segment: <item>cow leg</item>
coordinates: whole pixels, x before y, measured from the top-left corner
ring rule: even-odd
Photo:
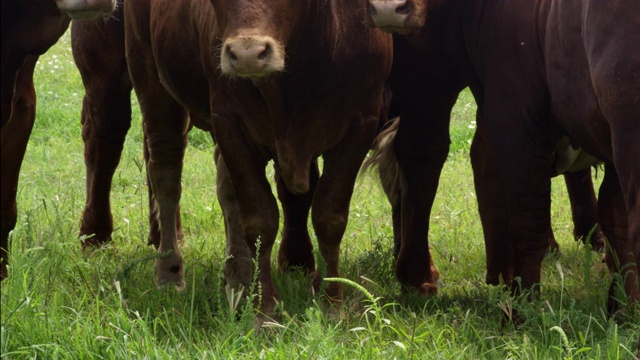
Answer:
[[[637,264],[632,245],[628,240],[629,228],[629,219],[624,203],[624,197],[618,176],[614,167],[607,164],[605,168],[605,176],[600,188],[598,202],[598,216],[601,222],[604,233],[609,242],[606,255],[607,264],[611,272],[619,273],[623,282],[625,291],[629,298],[636,301],[640,301],[640,290],[638,289]],[[615,297],[615,289],[616,283],[615,278],[611,285],[607,307],[611,314],[618,308],[618,303]]]
[[[400,252],[402,242],[401,229],[402,215],[401,186],[398,162],[394,153],[393,142],[394,142],[400,120],[399,118],[395,118],[392,125],[378,135],[377,143],[375,152],[379,152],[376,162],[378,166],[380,181],[386,196],[392,208],[392,219],[394,246],[393,250],[394,258],[396,261]],[[430,258],[430,266],[433,276],[436,281],[439,279],[439,272],[435,266],[432,256]]]
[[[30,56],[25,61],[18,74],[13,103],[13,109],[11,113],[11,118],[1,130],[1,161],[0,165],[1,183],[0,238],[0,280],[6,278],[9,246],[9,233],[14,229],[17,219],[17,207],[16,198],[20,168],[25,154],[27,145],[35,119],[36,95],[33,82],[33,71],[38,57]]]
[[[185,128],[188,121],[187,114],[181,106],[165,93],[166,97],[154,97],[157,101],[148,102],[153,106],[146,107],[147,102],[141,102],[141,107],[145,132],[149,153],[149,159],[147,163],[147,169],[150,186],[153,192],[153,198],[157,211],[157,219],[160,231],[160,239],[157,251],[159,255],[155,262],[154,269],[154,281],[158,287],[174,285],[179,289],[184,288],[184,267],[178,244],[176,218],[181,191],[181,179],[184,151],[187,139]]]
[[[502,282],[508,286],[512,284],[514,269],[513,253],[509,236],[509,220],[507,204],[504,194],[504,188],[498,167],[499,162],[487,140],[476,132],[472,142],[470,154],[474,175],[474,181],[480,217],[484,234],[487,266],[486,283],[492,285],[498,285]]]
[[[271,254],[279,223],[279,212],[276,200],[266,176],[265,169],[270,156],[245,137],[239,121],[234,121],[236,117],[230,116],[231,121],[224,117],[220,117],[213,120],[214,131],[221,156],[226,166],[237,200],[238,210],[232,209],[222,209],[226,216],[236,213],[240,213],[240,222],[245,243],[248,247],[250,258],[257,261],[258,267],[257,277],[260,284],[255,291],[261,291],[261,296],[256,296],[255,301],[262,315],[258,317],[258,324],[273,314],[278,297],[271,274]],[[226,242],[236,242],[235,237],[229,237]],[[236,246],[232,244],[227,244],[228,249]],[[221,206],[232,202],[221,202]]]
[[[574,228],[574,236],[576,240],[580,240],[584,243],[589,242],[594,250],[600,250],[604,249],[605,241],[601,227],[598,223],[597,210],[597,202],[593,186],[590,169],[586,169],[578,172],[565,174],[564,177],[571,205]]]
[[[297,267],[308,273],[315,272],[315,262],[313,252],[313,248],[308,230],[307,222],[316,186],[318,181],[319,173],[317,162],[313,162],[310,167],[310,189],[306,194],[296,195],[290,192],[279,174],[278,168],[276,166],[276,180],[278,196],[283,210],[283,226],[282,239],[278,255],[278,263],[280,268],[286,270]]]
[[[158,209],[155,205],[155,200],[152,188],[150,185],[147,187],[149,203],[149,230],[147,244],[152,245],[157,249],[160,247],[160,225],[158,221]],[[184,233],[181,221],[180,208],[179,203],[176,212],[176,220],[177,238],[178,242],[185,246],[184,237]],[[143,149],[143,155],[145,160],[145,164],[147,164],[149,159],[149,153],[146,134],[144,134]],[[147,183],[150,184],[150,180],[147,172]],[[187,141],[184,144],[186,149]]]
[[[147,173],[150,186],[153,192],[153,200],[157,209],[157,219],[160,229],[160,238],[157,257],[154,266],[154,282],[158,288],[174,285],[178,289],[184,289],[184,266],[177,239],[177,222],[176,215],[181,194],[181,174],[189,124],[188,114],[163,87],[159,77],[152,51],[136,27],[144,23],[145,19],[142,15],[138,18],[126,16],[127,42],[127,58],[131,79],[134,85],[141,109],[145,143],[148,148]],[[141,4],[128,1],[125,5],[125,12],[134,10],[130,8]]]
[[[254,270],[252,257],[248,246],[245,240],[241,220],[240,210],[238,204],[238,200],[229,175],[227,167],[220,153],[218,147],[216,147],[214,153],[216,168],[217,197],[223,213],[225,223],[226,241],[226,258],[223,269],[225,281],[231,288],[239,290],[242,287],[249,288],[253,279]]]
[[[551,145],[543,142],[546,138],[543,132],[538,136],[540,143],[536,144],[526,140],[532,138],[526,132],[532,130],[518,123],[524,119],[494,116],[486,121],[491,127],[491,143],[496,154],[503,154],[499,171],[505,189],[503,193],[506,197],[509,214],[509,235],[513,251],[514,267],[514,279],[519,278],[520,282],[514,281],[512,285],[512,292],[517,295],[522,290],[532,290],[531,295],[539,293],[539,287],[542,261],[548,248],[550,233],[551,182],[548,170],[552,165]],[[499,114],[498,111],[487,110],[482,113],[484,118],[489,114]],[[479,123],[478,132],[482,130]]]
[[[377,121],[366,119],[362,121],[354,121],[342,141],[331,151],[323,155],[324,160],[323,173],[319,180],[313,200],[312,209],[312,223],[317,236],[319,249],[326,263],[328,277],[339,277],[339,253],[342,237],[346,228],[349,212],[349,206],[355,182],[360,166],[374,139]],[[327,285],[325,293],[327,298],[331,301],[340,304],[343,298],[342,283],[332,282]],[[318,290],[321,278],[320,273],[316,272],[313,283],[315,289]]]
[[[85,149],[84,154],[86,170],[86,204],[83,212],[80,230],[80,237],[86,236],[83,246],[99,245],[109,241],[113,230],[113,220],[110,207],[110,194],[113,175],[119,163],[126,135],[131,124],[131,106],[130,99],[132,87],[126,63],[124,47],[124,32],[105,24],[103,19],[97,21],[73,22],[72,27],[73,52],[75,61],[82,77],[85,91],[81,116],[81,121],[83,126],[82,133]],[[106,37],[106,41],[95,41]]]
[[[437,188],[441,171],[449,151],[449,124],[450,108],[446,104],[453,106],[456,97],[443,99],[433,94],[428,94],[419,98],[428,99],[429,103],[401,107],[402,117],[394,143],[394,151],[398,160],[400,188],[401,226],[401,244],[395,267],[395,275],[404,288],[415,289],[420,293],[425,295],[437,293],[436,275],[431,266],[432,262],[428,241],[429,219]],[[429,119],[423,119],[422,108],[430,108]]]

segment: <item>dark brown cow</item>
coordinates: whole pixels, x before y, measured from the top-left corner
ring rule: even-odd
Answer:
[[[486,199],[479,198],[481,214],[485,205],[505,206],[507,217],[502,231],[512,248],[488,244],[490,252],[499,259],[514,255],[513,274],[521,279],[522,288],[530,289],[540,282],[540,265],[545,252],[549,221],[550,189],[549,173],[558,169],[554,149],[563,138],[569,136],[570,144],[605,162],[605,174],[598,201],[599,219],[615,256],[608,256],[610,269],[622,272],[627,296],[634,301],[640,300],[637,272],[640,254],[640,144],[637,140],[640,136],[640,48],[628,46],[640,40],[640,3],[631,0],[595,1],[534,1],[528,2],[482,1],[368,0],[370,21],[382,28],[408,35],[394,37],[395,66],[414,69],[411,73],[392,75],[392,85],[399,98],[403,121],[398,131],[395,149],[408,191],[414,199],[420,191],[413,183],[434,163],[423,138],[416,139],[436,125],[405,119],[405,111],[412,115],[420,109],[411,102],[428,98],[453,98],[456,82],[469,83],[478,104],[478,127],[472,151],[487,156],[476,177],[476,186],[496,186]],[[570,164],[582,162],[580,154],[573,151],[564,169],[572,170]],[[437,67],[443,75],[431,76]]]
[[[115,0],[94,0],[78,1],[50,0],[3,0],[1,4],[1,45],[1,122],[2,126],[1,143],[1,180],[2,184],[0,218],[0,279],[4,279],[6,275],[8,240],[9,232],[14,228],[17,218],[16,192],[20,167],[26,150],[26,146],[35,118],[35,107],[36,97],[33,82],[33,71],[38,58],[52,46],[66,30],[72,18],[91,18],[111,12],[115,6]]]
[[[392,214],[394,237],[394,254],[397,258],[402,247],[401,225],[402,217],[402,187],[398,163],[393,150],[396,136],[400,122],[400,117],[395,117],[385,124],[384,128],[379,134],[374,144],[374,152],[363,164],[362,172],[373,166],[378,167],[382,186],[392,207]],[[593,250],[603,250],[605,240],[600,227],[597,223],[597,204],[594,193],[590,170],[588,169],[564,175],[570,198],[574,223],[574,239],[585,241],[589,237]],[[497,284],[499,277],[505,275],[499,272],[500,264],[511,262],[510,268],[513,268],[512,259],[501,258],[488,261],[487,281],[491,284]],[[548,242],[549,251],[559,250],[559,246],[550,227]],[[434,281],[438,281],[439,273],[430,256],[430,266]],[[428,109],[424,109],[426,119],[449,121],[449,118],[430,118]],[[424,191],[435,191],[437,184],[424,186]],[[511,283],[511,276],[504,276],[502,280]],[[503,208],[491,209],[492,214],[500,212]],[[476,150],[475,163],[474,170],[478,168],[477,152]],[[424,241],[423,245],[428,247],[428,241]],[[471,146],[477,149],[477,144]],[[484,191],[482,187],[477,191]],[[429,287],[435,291],[436,287]],[[486,217],[486,212],[481,215]],[[478,196],[486,196],[485,193]]]
[[[175,214],[180,195],[180,176],[186,130],[192,124],[206,128],[212,126],[218,152],[216,156],[219,200],[224,213],[227,235],[227,253],[232,256],[225,266],[225,277],[231,285],[249,285],[252,277],[251,260],[258,256],[258,278],[262,292],[260,308],[263,314],[273,313],[277,296],[271,276],[270,254],[278,227],[278,208],[265,174],[266,163],[273,158],[283,186],[278,189],[291,194],[312,194],[312,221],[330,276],[338,276],[339,245],[346,225],[350,198],[359,166],[375,136],[382,99],[383,86],[391,65],[391,40],[389,36],[362,26],[360,4],[352,1],[266,0],[201,0],[179,1],[126,1],[125,12],[127,58],[132,79],[141,107],[149,152],[148,171],[157,206],[160,226],[160,253],[166,254],[155,261],[154,278],[158,286],[184,286],[184,267],[176,240]],[[342,286],[332,282],[325,291],[329,297],[338,300],[342,297]],[[320,156],[324,159],[322,177],[313,161]],[[320,277],[317,273],[313,284],[318,284]]]

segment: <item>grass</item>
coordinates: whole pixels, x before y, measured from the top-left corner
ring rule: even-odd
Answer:
[[[223,283],[224,231],[222,216],[215,194],[212,143],[207,134],[192,130],[183,177],[182,210],[188,248],[184,250],[187,288],[184,292],[155,290],[152,278],[154,251],[146,245],[148,211],[142,155],[139,109],[134,109],[134,120],[113,186],[112,199],[115,229],[113,244],[88,254],[81,251],[77,237],[80,215],[84,202],[84,169],[79,112],[83,90],[71,54],[68,34],[38,62],[36,80],[39,99],[36,124],[22,169],[18,196],[19,218],[12,239],[10,276],[2,283],[1,358],[90,359],[141,358],[312,359],[634,359],[640,327],[640,313],[627,311],[608,319],[603,308],[610,278],[600,256],[573,241],[570,208],[562,179],[553,179],[553,227],[563,253],[547,257],[543,266],[543,287],[541,299],[530,303],[508,297],[502,290],[484,285],[484,249],[468,154],[474,124],[475,105],[469,92],[463,92],[453,113],[451,152],[443,173],[431,220],[430,238],[434,259],[443,277],[438,297],[428,298],[402,294],[393,274],[391,211],[374,173],[362,175],[356,184],[349,222],[341,250],[341,274],[345,282],[345,302],[340,310],[328,308],[322,298],[309,295],[310,280],[302,274],[273,274],[281,297],[282,321],[255,333],[253,326],[254,314],[242,297],[225,291]],[[516,308],[525,318],[519,328],[501,322],[503,312]]]

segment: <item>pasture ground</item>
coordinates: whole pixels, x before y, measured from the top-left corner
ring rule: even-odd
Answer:
[[[634,359],[640,330],[640,313],[627,309],[610,318],[605,315],[604,305],[610,278],[600,256],[573,240],[569,201],[561,178],[553,179],[553,227],[563,252],[546,257],[541,300],[530,303],[511,298],[499,289],[484,285],[485,256],[468,155],[474,125],[475,103],[468,92],[463,93],[453,113],[451,153],[444,170],[431,220],[430,237],[434,259],[443,277],[438,297],[428,299],[402,294],[393,274],[391,211],[374,173],[363,174],[357,183],[341,254],[341,275],[364,287],[364,291],[345,284],[345,303],[340,311],[329,309],[321,297],[309,295],[310,280],[299,273],[274,275],[281,298],[282,322],[255,333],[251,308],[224,290],[221,276],[224,257],[224,222],[216,199],[212,144],[208,135],[195,129],[191,134],[183,175],[182,211],[188,249],[184,249],[187,289],[183,292],[155,290],[152,279],[154,250],[146,245],[148,209],[139,111],[137,107],[120,166],[114,178],[112,201],[116,229],[111,246],[89,253],[82,253],[77,236],[80,216],[84,203],[85,179],[79,114],[84,90],[72,59],[68,33],[38,63],[36,78],[38,97],[37,119],[22,170],[18,197],[19,219],[12,239],[10,276],[1,284],[1,358],[84,359],[160,358],[295,359]],[[517,328],[500,322],[504,313],[515,307],[524,315],[524,324]],[[603,174],[594,173],[598,184]]]

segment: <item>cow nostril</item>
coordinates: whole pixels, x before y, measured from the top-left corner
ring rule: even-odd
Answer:
[[[263,60],[267,59],[270,55],[272,51],[272,48],[270,44],[268,43],[266,44],[265,45],[265,49],[261,52],[259,53],[257,57],[259,60]]]
[[[225,52],[226,52],[228,57],[233,61],[237,61],[238,59],[236,55],[233,52],[231,48],[231,46],[227,45],[225,48]]]
[[[408,15],[411,11],[411,7],[409,2],[406,2],[405,4],[396,8],[395,13],[401,15]]]
[[[375,17],[377,14],[377,12],[374,6],[370,3],[369,2],[367,7],[370,15],[370,16]]]

